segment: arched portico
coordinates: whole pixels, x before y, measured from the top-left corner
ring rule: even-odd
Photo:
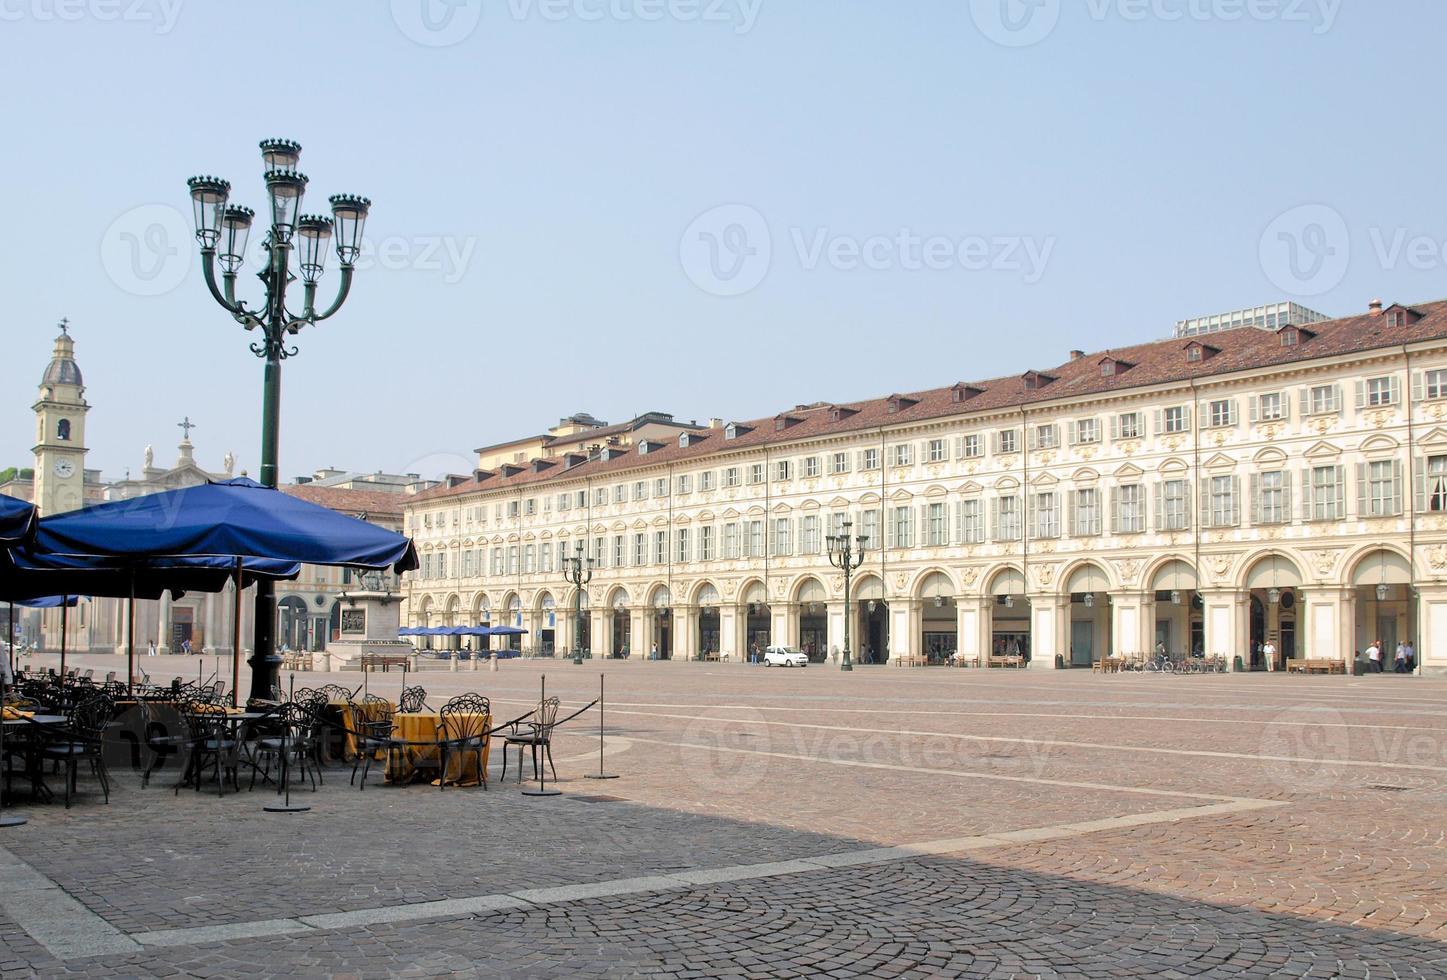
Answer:
[[[1023,572],[1017,566],[1007,565],[993,572],[986,580],[985,594],[989,612],[986,622],[986,643],[981,663],[1010,663],[1018,657],[1028,664],[1031,656],[1033,628],[1026,581]]]
[[[917,646],[924,663],[931,665],[947,665],[960,648],[958,607],[956,599],[956,587],[951,577],[945,572],[937,569],[925,573],[917,579],[912,598],[919,613],[917,626],[919,639]]]
[[[806,576],[797,583],[792,591],[793,603],[797,613],[797,631],[794,638],[796,643],[810,658],[811,662],[824,662],[829,658],[830,648],[828,595],[824,585],[816,576]]]
[[[1352,637],[1353,659],[1361,659],[1355,655],[1374,642],[1379,644],[1381,673],[1415,671],[1419,659],[1417,617],[1412,567],[1404,554],[1390,547],[1378,546],[1353,556],[1348,576],[1349,600],[1345,605],[1347,635]],[[1400,664],[1396,661],[1395,652],[1400,643],[1408,661]],[[1366,663],[1358,663],[1357,670],[1364,673],[1378,671]]]
[[[1112,585],[1109,575],[1095,562],[1085,562],[1066,572],[1062,601],[1068,603],[1067,632],[1063,661],[1066,667],[1090,667],[1095,660],[1113,656]]]
[[[1247,629],[1247,653],[1246,666],[1248,670],[1269,671],[1283,669],[1286,661],[1311,655],[1299,641],[1298,627],[1303,580],[1299,565],[1292,557],[1280,552],[1271,552],[1255,558],[1245,564],[1242,584],[1249,597]],[[1267,656],[1268,643],[1275,651],[1274,655]]]
[[[859,579],[854,586],[853,604],[855,625],[854,642],[857,663],[864,665],[887,663],[890,655],[890,610],[883,581],[877,574],[868,574]]]

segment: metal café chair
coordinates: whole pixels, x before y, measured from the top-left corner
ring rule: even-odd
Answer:
[[[539,772],[540,752],[545,758],[556,780],[557,774],[552,760],[550,742],[560,706],[560,698],[552,697],[541,702],[533,715],[533,721],[518,722],[505,737],[502,780],[505,779],[508,761],[508,749],[515,746],[518,750],[518,782],[522,781],[522,756],[524,747],[531,749],[535,778]]]

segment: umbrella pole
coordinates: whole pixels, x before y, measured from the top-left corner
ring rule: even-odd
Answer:
[[[128,674],[127,685],[128,693],[133,693],[134,677],[135,631],[135,573],[133,568],[130,573],[130,592],[128,600],[127,626],[128,630],[127,649],[127,670]]]
[[[5,828],[25,825],[29,821],[24,816],[3,813],[3,791],[0,791],[0,828]],[[9,634],[7,638],[9,649],[6,655],[10,658],[12,678],[14,670],[14,601],[9,603],[10,618],[7,627]],[[4,736],[4,727],[0,724],[0,759],[4,758],[3,740]],[[0,704],[3,704],[4,685],[0,683]]]
[[[241,621],[243,601],[242,591],[243,581],[243,559],[236,559],[234,591],[233,626],[232,705],[238,707],[239,665],[241,638]]]
[[[62,627],[60,653],[60,674],[63,679],[65,675],[66,660],[67,650],[68,620],[68,612],[70,596],[66,595],[63,602],[61,615],[62,621]]]

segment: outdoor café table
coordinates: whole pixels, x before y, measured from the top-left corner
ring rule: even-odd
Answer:
[[[43,739],[35,736],[44,734],[44,730],[62,729],[69,721],[65,715],[38,714],[7,707],[3,712],[3,725],[7,741],[17,736],[25,743],[26,772],[36,797],[47,801],[53,796],[43,782],[43,768],[40,752],[43,747]]]
[[[460,736],[448,733],[437,711],[394,714],[394,737],[413,744],[392,753],[388,763],[386,778],[389,783],[406,783],[415,778],[419,770],[436,771],[440,764],[439,741]],[[486,771],[490,749],[490,736],[485,736],[482,754],[482,768],[479,772],[477,754],[453,752],[449,757],[447,780],[448,785],[478,785]],[[491,716],[483,716],[481,729],[485,732],[491,724]],[[475,719],[476,715],[460,715],[455,717]],[[439,785],[438,780],[433,780],[432,785]]]
[[[240,742],[241,729],[244,725],[270,717],[271,712],[250,710],[243,708],[213,706],[196,713],[203,714],[214,723],[228,727],[230,737]],[[193,752],[187,763],[187,770],[182,779],[180,786],[198,786],[202,777],[202,771],[194,764],[200,753]],[[255,768],[252,761],[238,754],[238,761]]]

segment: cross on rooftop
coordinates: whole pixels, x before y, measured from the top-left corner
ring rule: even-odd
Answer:
[[[68,336],[68,326],[69,322],[68,318],[62,318],[59,323],[59,326],[62,334]]]
[[[192,429],[198,427],[196,424],[191,422],[188,416],[184,418],[182,423],[178,423],[178,427],[183,428],[184,436],[185,441],[189,441],[189,434]]]

